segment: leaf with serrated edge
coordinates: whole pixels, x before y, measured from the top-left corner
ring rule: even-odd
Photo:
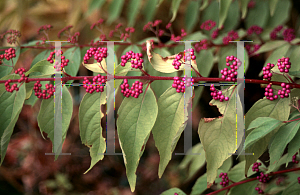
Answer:
[[[142,154],[142,149],[145,145],[150,134],[151,130],[154,125],[157,116],[158,110],[155,96],[152,90],[148,86],[144,86],[143,91],[147,91],[140,94],[138,98],[129,97],[124,99],[118,111],[117,128],[118,136],[120,141],[120,145],[123,152],[124,164],[125,162],[127,176],[130,186],[132,193],[135,189],[136,181],[136,171],[140,158]]]
[[[186,125],[187,117],[185,119],[185,113],[187,116],[187,112],[184,108],[184,93],[177,93],[174,88],[170,87],[159,97],[158,102],[158,116],[152,131],[153,137],[160,156],[159,170],[158,173],[160,179],[172,156],[172,152],[173,152],[180,136]]]
[[[1,160],[0,165],[1,165],[3,161],[6,154],[7,148],[16,123],[18,119],[24,103],[26,94],[25,85],[22,85],[19,89],[19,91],[15,91],[12,93],[5,91],[5,87],[2,83],[0,86],[0,135],[1,139],[0,146],[1,151],[0,156],[1,154]],[[3,77],[1,80],[14,79],[18,79],[21,77],[18,75],[8,75]]]
[[[210,120],[201,119],[198,129],[199,136],[204,148],[206,156],[207,166],[207,186],[209,189],[216,177],[218,168],[222,165],[225,160],[232,155],[229,153],[233,153],[237,150],[236,139],[236,88],[232,85],[225,94],[225,95],[230,97],[228,101],[224,102],[226,105],[223,116]]]
[[[289,98],[279,99],[271,101],[264,98],[257,101],[250,109],[245,116],[245,129],[247,129],[251,122],[257,118],[260,117],[270,117],[281,121],[285,121],[288,119],[290,111],[290,105],[289,107],[290,100],[290,96]],[[248,153],[252,153],[255,155],[245,155],[246,162],[245,171],[246,172],[252,164],[256,162],[256,161],[263,153],[266,149],[270,140],[272,137],[276,132],[277,131],[272,131],[271,133],[265,136],[253,145],[248,148],[245,152]],[[251,131],[246,131],[246,137],[252,131],[250,130]]]
[[[104,115],[100,110],[101,106],[106,103],[106,88],[104,88],[104,91],[100,93],[95,92],[91,94],[90,93],[86,93],[81,102],[79,109],[79,123],[80,135],[82,143],[90,148],[91,164],[89,168],[85,173],[87,173],[98,161],[103,159],[104,157],[103,153],[105,152],[106,148],[105,138],[102,137],[102,128],[100,123],[101,119]]]
[[[39,113],[37,117],[38,125],[42,134],[44,132],[48,134],[48,139],[49,137],[53,144],[54,140],[54,121],[55,117],[53,113],[54,113],[54,96],[50,97],[52,98],[47,99],[43,99],[41,104]],[[62,99],[61,97],[62,105],[62,143],[64,142],[70,122],[72,116],[73,108],[73,102],[72,97],[67,87],[63,87],[62,90]],[[56,161],[59,155],[55,155],[55,159]],[[54,151],[54,144],[53,146],[53,152],[55,153],[58,151]]]

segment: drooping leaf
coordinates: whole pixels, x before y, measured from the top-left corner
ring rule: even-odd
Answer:
[[[206,156],[207,166],[207,187],[209,188],[212,184],[217,176],[217,172],[218,168],[222,165],[225,160],[232,155],[229,153],[233,153],[237,150],[236,139],[236,107],[237,105],[236,90],[232,85],[224,95],[229,98],[229,101],[223,102],[226,107],[222,116],[218,118],[208,119],[201,119],[198,129],[199,136],[204,148]],[[238,102],[238,106],[242,106],[239,100]]]
[[[263,28],[266,26],[269,18],[269,7],[268,2],[264,1],[256,1],[256,4],[254,8],[248,10],[248,12],[245,22],[246,29],[254,25],[257,25]]]
[[[107,22],[108,25],[112,24],[112,22],[114,22],[120,15],[124,4],[124,0],[115,0],[111,1],[111,2],[109,6],[109,16]]]
[[[289,20],[292,7],[292,4],[290,0],[288,0],[280,1],[277,0],[277,2],[278,1],[278,2],[274,12],[273,16],[269,17],[268,21],[266,26],[272,28],[274,28],[280,25],[283,25]],[[275,0],[271,0],[270,5],[272,1],[274,2]]]
[[[31,68],[38,62],[44,60],[46,60],[49,56],[51,51],[50,50],[47,50],[43,51],[36,56],[33,60],[30,67]]]
[[[107,71],[106,63],[105,60],[102,60],[101,64],[97,62],[98,63],[88,64],[83,64],[84,67],[91,71],[95,73],[105,73],[105,71]]]
[[[289,184],[283,192],[282,195],[299,195],[300,193],[300,186],[297,180],[295,178],[294,181]]]
[[[286,154],[282,156],[278,162],[271,164],[270,163],[268,169],[266,173],[268,173],[276,171],[280,168],[280,166],[286,163],[287,161],[287,163],[291,161],[292,158],[288,159],[287,156],[288,158],[288,154]]]
[[[171,23],[175,20],[177,13],[178,10],[181,2],[183,0],[173,0],[171,4],[171,9],[170,10],[172,13],[172,17],[170,21]]]
[[[172,152],[173,152],[182,132],[186,126],[187,116],[187,112],[184,108],[184,93],[177,93],[174,88],[170,87],[159,97],[158,102],[158,116],[152,131],[155,144],[159,152],[160,158],[159,168],[158,173],[160,179],[172,156]]]
[[[246,114],[245,117],[245,129],[248,129],[249,126],[252,121],[259,117],[270,117],[276,119],[280,121],[285,121],[289,118],[290,108],[289,104],[290,102],[290,98],[279,99],[272,101],[268,100],[265,98],[257,101],[250,109]],[[264,137],[253,145],[249,147],[249,148],[244,151],[247,153],[252,153],[255,155],[245,155],[246,162],[245,171],[246,172],[252,164],[256,162],[256,161],[263,153],[266,149],[271,139],[276,132],[277,131],[272,131],[272,132]],[[246,137],[248,136],[251,131],[250,129],[250,131],[246,131]]]
[[[143,10],[142,14],[143,13],[145,17],[145,22],[147,22],[152,21],[157,9],[156,10],[158,0],[148,0],[147,3],[145,3]]]
[[[81,102],[79,109],[79,123],[80,135],[82,143],[90,148],[91,164],[89,168],[85,173],[87,173],[96,163],[104,158],[104,153],[106,149],[106,145],[105,140],[102,135],[101,118],[105,116],[100,110],[101,105],[106,104],[106,87],[103,92],[99,93],[94,92],[94,94],[86,93]]]
[[[9,73],[13,70],[13,66],[12,68],[13,65],[14,67],[17,62],[19,58],[20,54],[20,47],[14,47],[15,51],[16,57],[11,59],[12,60],[7,60],[4,58],[2,62],[2,65],[0,65],[0,78],[1,78],[9,74],[11,74]]]
[[[269,41],[263,44],[253,55],[259,54],[262,53],[273,50],[280,47],[285,44],[286,44],[286,41],[280,40],[277,40],[273,41]]]
[[[6,154],[7,148],[16,123],[18,119],[24,103],[26,95],[25,85],[22,85],[19,89],[19,91],[15,91],[12,93],[6,91],[5,88],[4,84],[0,84],[0,136],[1,140],[0,142],[1,156],[1,160],[0,165],[1,165],[3,161]],[[18,75],[7,75],[0,79],[3,80],[14,79],[18,79],[21,77]]]
[[[199,9],[201,1],[197,0],[195,1],[190,1],[187,7],[187,10],[185,16],[185,22],[186,28],[188,33],[192,31],[196,24],[199,18]]]
[[[137,98],[130,97],[123,100],[121,105],[118,111],[117,127],[118,135],[123,153],[124,162],[126,167],[126,172],[127,176],[130,186],[132,192],[134,191],[136,183],[136,171],[138,164],[140,158],[143,152],[143,148],[146,144],[152,128],[153,127],[158,113],[158,109],[155,96],[150,87],[144,86],[143,90],[144,92]]]
[[[300,69],[300,56],[299,54],[300,50],[300,46],[298,45],[296,46],[295,46],[292,48],[290,49],[292,50],[290,55],[289,58],[290,56],[291,68],[288,70],[290,71],[289,74],[292,75],[294,74],[291,72],[295,71],[299,71]],[[295,74],[294,76],[296,76]]]
[[[231,4],[232,0],[223,0],[218,3],[220,3],[219,12],[219,23],[218,28],[221,28],[227,16],[230,4]]]
[[[277,6],[277,4],[279,0],[271,0],[269,1],[270,7],[270,15],[273,16],[276,8]]]
[[[242,19],[246,19],[245,18],[247,14],[248,8],[247,9],[248,5],[248,2],[249,4],[250,0],[243,0],[239,1],[241,2],[241,7],[242,15]]]
[[[232,1],[230,5],[227,14],[227,16],[223,24],[223,31],[227,32],[233,29],[235,29],[240,22],[240,17],[239,2],[237,1]]]
[[[64,55],[66,59],[70,59],[69,60],[68,66],[64,67],[66,73],[72,76],[76,76],[79,70],[79,69],[81,62],[81,52],[79,47],[74,47],[76,48],[71,48],[66,51],[65,51],[63,55]],[[66,83],[71,83],[74,81],[69,81]]]
[[[128,22],[128,26],[134,26],[135,22],[137,21],[137,17],[139,12],[140,6],[142,2],[141,0],[131,0],[129,3],[127,13]]]
[[[73,102],[72,97],[70,93],[67,88],[68,87],[62,87],[62,97],[61,99],[62,103],[62,107],[61,109],[62,113],[62,118],[60,119],[56,116],[55,117],[54,106],[54,96],[48,99],[43,99],[41,104],[39,113],[37,117],[38,125],[42,134],[44,132],[48,134],[48,139],[49,137],[52,142],[52,143],[56,142],[55,135],[54,135],[56,130],[54,129],[55,125],[55,122],[60,123],[57,120],[61,120],[62,128],[61,126],[62,133],[61,131],[62,139],[61,137],[62,142],[61,144],[64,142],[70,122],[72,116],[73,108]],[[54,151],[54,143],[53,146],[53,152],[55,153],[60,151]],[[55,161],[58,157],[58,155],[55,155]]]

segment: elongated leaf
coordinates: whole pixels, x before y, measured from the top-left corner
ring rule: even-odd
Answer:
[[[159,169],[158,174],[160,179],[167,165],[171,159],[173,152],[180,136],[186,125],[187,117],[185,119],[185,113],[187,116],[187,112],[184,108],[184,93],[177,93],[174,88],[171,87],[162,94],[158,100],[158,116],[152,131],[154,140],[155,140],[155,144],[159,152],[160,158]]]
[[[170,9],[172,13],[172,17],[170,21],[171,23],[175,20],[177,13],[178,10],[181,2],[183,0],[173,0],[171,4],[171,9]]]
[[[219,26],[219,7],[220,5],[218,1],[212,1],[209,3],[208,4],[208,0],[205,0],[200,8],[200,10],[203,10],[201,14],[200,23],[201,24],[206,21],[209,20],[215,21],[216,22],[216,26]],[[205,7],[205,9],[202,9],[202,7]]]
[[[249,0],[242,0],[240,1],[241,3],[241,7],[242,15],[242,19],[246,19],[244,18],[246,17],[248,8],[247,9],[248,3],[251,1]]]
[[[276,171],[280,168],[280,166],[291,161],[292,158],[288,159],[287,156],[288,158],[288,154],[284,154],[286,155],[283,155],[277,163],[270,164],[268,168],[268,171],[265,173],[268,173]]]
[[[270,5],[270,15],[273,16],[278,2],[280,0],[271,0],[269,1]]]
[[[110,3],[109,8],[109,16],[107,22],[108,26],[109,25],[117,19],[120,15],[124,4],[124,0],[114,0]]]
[[[279,1],[277,0],[278,2],[274,12],[273,16],[269,17],[268,21],[266,26],[272,28],[272,29],[280,25],[284,25],[290,18],[291,14],[292,4],[290,0]],[[274,1],[276,0],[272,0],[270,1]]]
[[[51,51],[50,50],[47,50],[43,51],[36,56],[33,60],[30,67],[31,68],[37,63],[43,60],[46,60],[49,56]]]
[[[227,14],[227,16],[223,24],[223,31],[227,32],[233,29],[236,29],[237,26],[240,22],[241,15],[240,17],[239,2],[237,1],[232,1],[230,5]]]
[[[233,153],[237,150],[236,139],[236,104],[237,106],[236,97],[236,90],[232,85],[225,94],[226,97],[230,97],[228,102],[224,102],[226,108],[222,116],[218,118],[210,119],[201,119],[198,129],[199,136],[204,148],[206,156],[207,166],[207,187],[209,188],[212,184],[217,176],[217,172],[218,168],[222,165],[225,160],[232,155],[229,153]],[[240,106],[240,101],[238,101],[238,105]]]
[[[289,56],[290,58],[291,66],[289,74],[292,75],[294,74],[291,72],[295,71],[299,71],[300,69],[300,54],[299,56],[300,50],[300,46],[296,45],[298,46],[294,46],[294,47],[290,49],[292,50],[290,56]]]
[[[7,148],[16,123],[18,119],[24,103],[26,95],[25,85],[22,85],[19,90],[20,91],[15,91],[12,93],[6,91],[5,88],[4,84],[0,84],[0,136],[1,140],[0,142],[1,156],[1,160],[0,165],[1,165],[3,161],[6,154]],[[21,77],[18,75],[9,75],[4,77],[0,80],[14,79],[18,79]]]
[[[200,1],[198,0],[196,1],[191,1],[189,2],[185,16],[185,23],[187,31],[187,32],[191,32],[195,26],[199,18],[199,11]]]
[[[230,4],[231,4],[232,0],[222,0],[218,3],[220,3],[219,12],[219,23],[218,28],[221,28],[227,16]]]
[[[106,149],[105,137],[104,139],[102,136],[101,118],[105,115],[99,110],[101,105],[106,103],[106,87],[104,92],[98,93],[94,92],[94,94],[86,93],[81,102],[79,109],[79,123],[80,135],[82,143],[90,148],[91,164],[89,168],[85,173],[87,173],[96,163],[104,158],[103,152],[104,153]]]
[[[255,188],[259,182],[258,180],[255,180],[253,181],[239,185],[235,186],[232,188],[230,190],[228,194],[229,195],[241,195],[239,194],[248,195],[252,195],[257,193],[257,190],[256,192]]]
[[[70,59],[69,60],[68,66],[64,67],[64,68],[66,72],[67,73],[72,76],[76,76],[78,72],[80,64],[81,64],[81,52],[79,47],[74,47],[76,48],[71,48],[66,51],[63,55],[64,55],[66,59]]]
[[[4,58],[2,62],[2,65],[0,65],[0,78],[1,78],[7,75],[11,72],[13,68],[12,66],[16,66],[15,65],[17,62],[19,58],[20,54],[20,47],[14,47],[15,51],[16,57],[11,59],[10,61],[9,59],[9,61]]]
[[[244,172],[246,161],[244,160],[240,162],[232,168],[230,170],[228,173],[228,177],[231,178],[229,179],[235,182],[238,182],[244,179],[246,179]],[[250,176],[256,173],[257,172],[253,172],[252,169],[249,169],[247,175]],[[260,161],[262,165],[261,164],[260,168],[265,168],[265,165]]]
[[[46,60],[42,60],[42,61],[37,62],[32,68],[25,73],[26,77],[27,76],[31,73],[36,72],[40,73],[41,75],[45,75],[54,74],[55,68],[54,69],[54,64],[52,64]]]
[[[99,9],[100,9],[105,2],[105,0],[92,0],[90,4],[89,5],[88,11],[86,12],[86,16],[89,16],[94,10]]]
[[[289,104],[290,102],[290,98],[279,99],[272,101],[268,100],[266,98],[262,99],[261,99],[254,104],[250,109],[245,116],[245,129],[248,129],[249,126],[252,121],[259,117],[270,117],[281,121],[285,121],[289,118],[290,108]],[[252,153],[255,155],[245,155],[246,163],[245,170],[246,174],[249,168],[263,153],[266,149],[271,139],[276,132],[277,131],[272,131],[272,132],[264,137],[255,144],[251,146],[247,149],[244,151],[247,153]],[[246,131],[246,137],[248,136],[251,131],[250,129],[250,131]]]
[[[41,105],[39,113],[37,119],[39,128],[42,134],[44,132],[48,134],[48,139],[49,137],[53,144],[54,142],[54,138],[55,130],[54,128],[55,124],[54,125],[55,120],[58,120],[54,114],[54,96],[50,97],[52,98],[47,99],[43,99]],[[61,97],[62,105],[62,128],[62,133],[61,131],[62,137],[62,143],[64,142],[70,122],[72,116],[73,108],[73,102],[72,97],[67,88],[68,87],[62,87],[62,99]],[[55,155],[55,161],[58,157],[58,155]],[[59,151],[54,151],[54,144],[53,145],[53,152],[57,152]]]
[[[259,54],[262,53],[273,50],[287,43],[285,42],[287,41],[280,40],[276,40],[274,41],[270,41],[263,44],[253,55]]]
[[[137,17],[139,12],[140,6],[142,2],[141,0],[131,0],[129,3],[128,10],[127,10],[128,26],[134,26]]]
[[[142,154],[143,148],[146,144],[152,128],[154,125],[157,116],[158,110],[156,99],[152,90],[148,87],[147,91],[146,90],[147,86],[144,86],[143,91],[147,92],[140,94],[139,98],[134,98],[132,97],[124,99],[118,111],[119,116],[117,120],[117,125],[118,135],[123,153],[124,162],[126,167],[126,172],[127,176],[132,192],[134,191],[136,183],[136,171],[138,164],[140,158]]]
[[[269,7],[268,2],[264,1],[256,1],[256,3],[255,7],[249,10],[247,16],[245,20],[245,24],[247,29],[252,26],[255,25],[257,25],[263,28],[265,27],[268,21],[269,17]]]
[[[275,129],[280,125],[281,125],[282,121],[277,120],[269,117],[260,117],[251,122],[247,130],[255,128],[252,130],[246,138],[245,143],[245,148],[247,148],[256,142],[261,139],[266,135]]]
[[[270,155],[270,164],[277,163],[278,159],[279,160],[283,153],[288,143],[292,140],[299,129],[300,125],[300,120],[298,120],[286,124],[282,126],[281,127],[277,132],[275,135],[270,147],[269,151]],[[300,118],[300,116],[299,114],[294,117],[290,118],[289,120]]]
[[[145,3],[142,14],[144,14],[145,19],[145,23],[146,22],[152,21],[157,9],[156,10],[158,0],[148,0],[147,3]]]
[[[172,189],[167,190],[160,194],[161,195],[174,195],[176,193],[179,195],[186,195],[186,193],[185,193],[181,190],[178,188],[170,188]]]
[[[86,68],[91,71],[95,73],[105,73],[105,71],[107,71],[106,63],[104,59],[101,63],[101,64],[97,62],[98,63],[90,64],[83,64],[85,68]]]
[[[295,178],[294,181],[289,184],[283,192],[282,195],[299,195],[300,193],[300,186],[297,180]]]

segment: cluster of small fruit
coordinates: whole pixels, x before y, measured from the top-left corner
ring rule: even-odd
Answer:
[[[229,97],[224,97],[226,96],[222,95],[222,91],[217,91],[217,89],[213,86],[215,85],[211,84],[210,89],[212,98],[215,100],[219,100],[221,102],[225,101],[223,100],[228,101],[229,99]]]
[[[185,57],[185,61],[195,60],[196,58],[196,56],[194,54],[194,49],[191,48],[191,49],[184,50]],[[173,65],[175,69],[179,70],[180,67],[183,62],[178,61],[183,57],[181,54],[178,54],[173,61],[172,64]]]
[[[219,178],[222,178],[222,182],[221,180],[220,185],[222,185],[224,187],[228,186],[229,182],[229,179],[227,173],[222,173],[224,172],[220,173]]]
[[[20,77],[22,78],[18,79],[18,83],[21,83],[23,81],[25,81],[27,84],[28,80],[28,76],[27,78],[24,73],[26,72],[25,68],[18,68],[15,72],[15,74],[18,74],[22,76]],[[11,93],[14,91],[19,91],[19,89],[20,85],[18,88],[17,84],[17,83],[16,83],[11,86],[10,85],[9,83],[13,80],[10,79],[9,80],[5,82],[6,91],[7,91]]]
[[[101,63],[103,59],[107,57],[108,56],[107,49],[108,48],[102,47],[104,48],[100,47],[96,48],[97,47],[93,47],[88,50],[87,51],[83,59],[84,60],[84,64],[87,64],[89,59],[93,56],[94,56],[94,59],[99,63]]]
[[[5,49],[5,53],[0,55],[0,65],[3,63],[2,60],[5,59],[8,61],[9,60],[16,57],[16,53],[14,52],[16,52],[14,48],[10,48],[6,50]]]
[[[126,54],[122,56],[121,57],[121,66],[123,66],[124,67],[126,63],[130,60],[132,61],[130,61],[131,63],[131,67],[137,69],[142,69],[142,63],[144,62],[142,53],[135,53],[132,51],[128,51],[130,52],[126,52]]]
[[[135,81],[135,83],[133,83],[131,88],[129,90],[129,86],[128,81],[127,79],[124,79],[124,83],[120,85],[121,89],[121,93],[126,97],[133,96],[131,97],[138,98],[141,93],[143,93],[143,83],[138,81]]]
[[[99,73],[98,75],[93,77],[93,83],[91,83],[87,77],[84,77],[83,86],[86,90],[86,92],[92,94],[94,91],[99,92],[103,92],[104,90],[104,86],[106,82],[105,76],[101,76]]]
[[[297,157],[298,151],[297,153],[293,155],[292,160],[292,162],[298,164],[300,162],[296,160],[296,155]]]
[[[237,70],[241,65],[241,63],[239,59],[233,56],[227,56],[226,59],[226,65],[230,67],[230,70],[227,69],[229,68],[224,68],[224,69],[220,71],[222,75],[222,79],[227,81],[231,81],[235,82],[237,79]],[[231,61],[233,61],[231,65],[229,62]]]
[[[56,56],[60,57],[61,59],[61,70],[68,65],[69,61],[69,59],[65,59],[65,56],[61,56],[63,55],[63,51],[61,50],[55,50],[52,52],[50,52],[50,54],[48,58],[47,57],[47,61],[48,61],[52,64],[54,63],[55,57]],[[54,68],[56,68],[59,64],[58,60],[57,62],[55,62]]]
[[[265,89],[265,94],[266,98],[272,101],[277,99],[278,97],[283,98],[288,98],[292,88],[291,87],[289,84],[281,83],[281,85],[282,89],[277,92],[278,95],[274,95],[273,97],[274,92],[273,94],[274,90],[272,88],[272,83],[270,83],[270,85],[269,83]]]
[[[34,85],[33,91],[34,89],[35,93],[35,97],[36,96],[39,98],[48,99],[52,97],[55,91],[55,87],[51,84],[47,84],[45,85],[46,89],[42,90],[42,88],[41,90],[42,84],[40,84],[40,81],[37,81]]]
[[[288,73],[290,68],[291,68],[291,62],[288,61],[290,60],[287,56],[286,58],[282,57],[281,59],[278,59],[277,64],[278,68],[280,72]]]

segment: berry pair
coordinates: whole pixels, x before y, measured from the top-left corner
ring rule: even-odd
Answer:
[[[185,61],[195,60],[196,58],[196,56],[194,54],[194,49],[191,48],[191,49],[184,50]],[[180,67],[182,63],[185,63],[179,60],[183,57],[181,54],[178,54],[173,61],[172,64],[173,65],[175,69],[179,70]]]
[[[54,62],[56,54],[59,58],[60,55],[61,59],[61,69],[62,69],[66,66],[68,65],[69,61],[69,59],[65,59],[65,56],[62,56],[63,52],[62,50],[56,51],[55,49],[54,52],[50,52],[50,54],[48,58],[47,57],[47,61],[49,61],[52,65]],[[56,68],[58,66],[59,62],[55,62],[54,68]]]
[[[256,187],[255,190],[258,191],[258,194],[263,194],[265,192],[263,190],[258,187]]]
[[[92,94],[94,91],[99,92],[103,92],[104,90],[104,86],[106,82],[105,76],[101,76],[99,73],[97,76],[93,77],[93,81],[92,85],[88,78],[86,77],[84,77],[83,86],[86,90],[86,92]]]
[[[296,159],[298,152],[294,155],[293,154],[292,161],[292,162],[298,164],[300,162],[296,160]],[[298,179],[299,181],[299,178]]]
[[[143,93],[143,83],[138,81],[135,81],[135,83],[133,83],[131,88],[129,90],[129,86],[128,81],[127,79],[124,79],[124,83],[122,84],[121,85],[121,93],[126,97],[133,96],[131,97],[138,98],[141,93]]]
[[[221,180],[220,185],[222,185],[224,187],[228,186],[229,182],[229,179],[227,173],[220,173],[219,178],[222,178],[222,182]]]
[[[280,71],[281,72],[288,73],[290,68],[291,68],[291,62],[288,61],[290,60],[287,56],[287,58],[282,57],[281,59],[278,59],[277,64],[278,68]]]
[[[107,50],[108,49],[103,47],[94,48],[96,47],[88,49],[83,59],[85,64],[87,64],[89,59],[93,56],[94,56],[94,59],[99,63],[101,63],[103,59],[107,57],[108,55]]]
[[[46,89],[41,90],[42,84],[41,86],[40,81],[37,81],[34,85],[33,91],[34,89],[35,93],[35,97],[36,96],[39,98],[48,99],[52,97],[55,91],[55,87],[51,84],[47,84],[45,85]]]
[[[5,59],[8,61],[9,60],[16,57],[15,51],[16,52],[14,48],[10,48],[6,50],[5,49],[5,53],[0,55],[0,65],[2,64],[2,60]]]
[[[215,100],[219,100],[221,102],[225,101],[223,100],[228,101],[229,99],[229,97],[224,97],[226,96],[222,95],[222,91],[217,91],[214,86],[215,85],[211,84],[210,89],[212,98]]]
[[[121,57],[121,66],[123,66],[124,67],[126,63],[130,60],[132,61],[130,61],[131,63],[131,67],[137,69],[142,69],[142,63],[144,62],[142,53],[135,53],[132,51],[128,51],[130,52],[126,52],[126,54],[122,56]]]
[[[271,73],[271,68],[272,68],[276,65],[269,63],[268,62],[266,67],[263,67],[263,79],[267,79],[269,81],[272,79],[270,78],[274,75]]]
[[[235,82],[237,79],[237,73],[238,75],[237,70],[239,66],[240,68],[241,64],[241,63],[239,59],[233,56],[227,56],[226,59],[226,65],[230,67],[230,70],[227,69],[229,68],[224,68],[224,69],[220,71],[222,75],[222,79],[227,81],[231,81]],[[231,65],[229,62],[231,61],[233,61]]]

